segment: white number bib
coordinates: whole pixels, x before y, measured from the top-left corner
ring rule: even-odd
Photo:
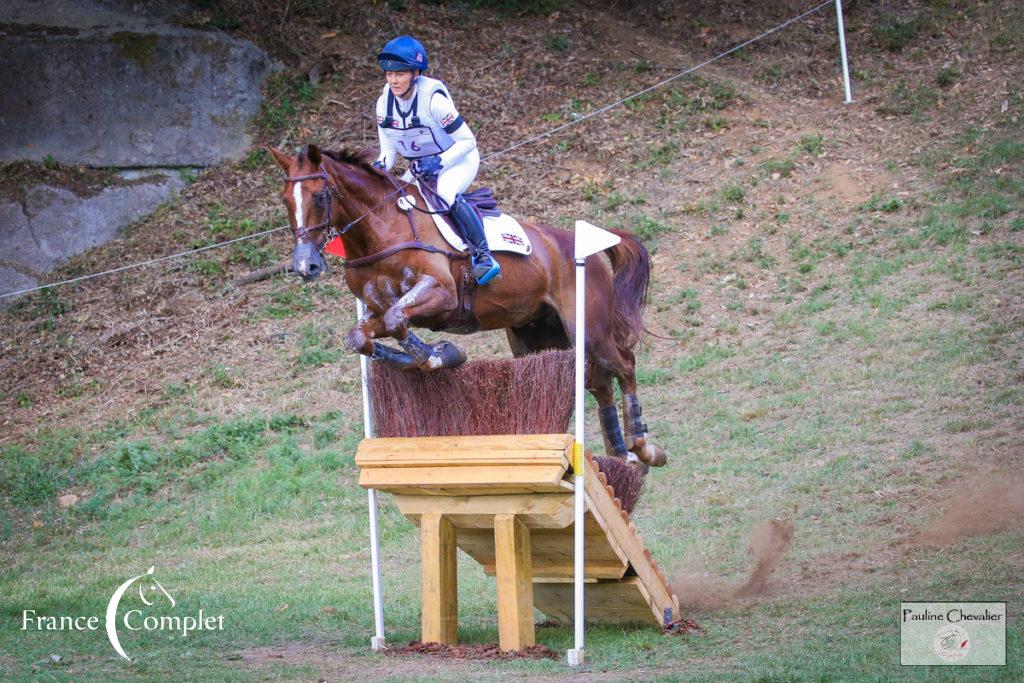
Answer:
[[[425,126],[415,126],[408,128],[384,128],[384,133],[393,143],[401,155],[405,158],[410,159],[439,154],[444,150],[438,145],[430,128]]]

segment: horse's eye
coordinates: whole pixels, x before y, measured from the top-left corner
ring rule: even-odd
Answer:
[[[319,191],[314,194],[314,200],[318,207],[323,208],[326,203],[326,193],[323,191]]]

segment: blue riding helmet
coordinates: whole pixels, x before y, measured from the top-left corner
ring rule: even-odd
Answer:
[[[410,36],[404,35],[389,41],[378,56],[381,68],[386,71],[394,71],[413,70],[426,71],[428,67],[427,52],[421,43]]]

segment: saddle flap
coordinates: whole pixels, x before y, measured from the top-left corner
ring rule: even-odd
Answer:
[[[513,217],[498,210],[496,201],[488,188],[481,188],[463,196],[475,206],[482,217],[485,235],[491,252],[507,252],[528,255],[532,253],[532,243],[519,222]],[[436,213],[432,216],[440,233],[453,248],[460,251],[466,251],[468,247],[443,214]],[[427,203],[429,210],[434,211],[439,209],[430,202],[431,193],[425,192],[420,188],[421,194]]]

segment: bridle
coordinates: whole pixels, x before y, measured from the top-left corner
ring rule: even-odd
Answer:
[[[325,220],[313,226],[301,226],[296,229],[296,238],[298,243],[305,241],[314,245],[322,257],[323,250],[330,241],[341,234],[333,225],[333,203],[332,196],[341,202],[342,198],[336,186],[321,163],[318,173],[295,176],[289,176],[285,178],[285,182],[302,182],[308,180],[324,180],[324,189],[329,191],[330,195],[326,197],[326,203]],[[311,235],[312,231],[318,230],[327,228],[322,244],[318,245]]]
[[[391,197],[405,190],[398,184],[390,173],[383,173],[396,189],[375,206],[340,230],[333,226],[333,201],[328,197],[324,221],[315,225],[298,227],[295,232],[297,243],[307,242],[313,245],[322,258],[327,244],[333,239],[346,233],[367,215],[387,201]],[[348,268],[370,265],[397,252],[409,249],[420,250],[444,255],[451,259],[468,259],[467,255],[427,244],[420,239],[415,223],[410,212],[406,212],[414,239],[389,246],[381,251],[362,257],[346,260],[343,265]],[[285,182],[302,182],[308,180],[324,180],[325,189],[341,203],[342,196],[321,162],[317,173],[286,177]],[[320,245],[312,237],[310,232],[326,228],[324,239]],[[423,213],[446,213],[426,211],[410,205]]]

